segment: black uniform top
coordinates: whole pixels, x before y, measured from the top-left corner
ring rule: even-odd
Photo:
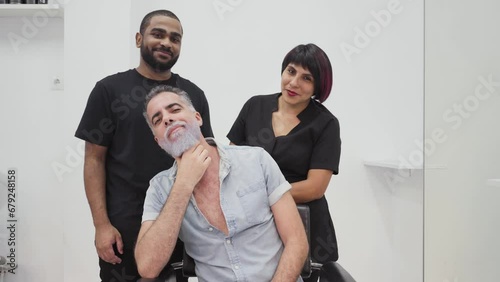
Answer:
[[[306,180],[309,169],[324,169],[331,170],[334,174],[338,174],[341,145],[339,123],[336,117],[321,104],[312,99],[306,108],[297,117],[301,122],[285,136],[275,137],[272,125],[272,113],[278,110],[278,99],[281,93],[277,94],[254,96],[246,102],[227,136],[230,141],[238,145],[262,146],[276,161],[285,177],[291,183]],[[306,203],[311,209],[311,255],[315,261],[322,262],[339,259],[335,234],[326,199],[323,195],[323,198]]]
[[[121,233],[125,246],[132,248],[139,232],[145,196],[151,178],[159,172],[170,168],[173,163],[173,159],[159,147],[143,115],[145,97],[153,87],[162,84],[174,86],[182,89],[188,93],[196,110],[200,113],[203,119],[202,132],[206,137],[213,137],[209,115],[209,106],[203,91],[194,84],[176,74],[172,74],[171,79],[164,81],[156,81],[143,77],[134,68],[105,78],[97,82],[89,97],[86,108],[77,130],[75,136],[86,141],[107,147],[106,166],[106,197],[107,211],[111,222]]]

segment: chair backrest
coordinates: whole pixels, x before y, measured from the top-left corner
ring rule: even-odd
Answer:
[[[300,204],[298,206],[297,204],[298,211],[303,223],[307,238],[308,243],[310,243],[310,211],[309,206]],[[302,269],[301,276],[303,278],[309,278],[310,276],[312,271],[311,266],[311,254],[310,250],[309,250],[305,263]]]
[[[184,250],[182,268],[182,272],[185,277],[196,277],[195,268],[195,263],[193,259]],[[304,225],[308,241],[309,243],[310,237],[310,211],[308,205],[297,205],[298,211]],[[302,278],[309,278],[311,274],[311,263],[310,250],[301,273]]]
[[[195,263],[193,258],[188,255],[184,248],[183,256],[182,269],[182,273],[184,277],[196,277],[195,268]]]
[[[356,282],[354,278],[338,263],[333,261],[331,261],[322,265],[320,275],[320,282]]]

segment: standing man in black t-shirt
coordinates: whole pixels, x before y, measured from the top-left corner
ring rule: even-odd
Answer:
[[[201,129],[204,136],[212,138],[208,103],[203,91],[194,84],[170,71],[179,57],[183,33],[181,23],[175,14],[166,10],[157,10],[146,15],[141,23],[140,30],[136,35],[136,45],[141,51],[140,65],[136,68],[109,76],[97,82],[89,97],[87,105],[75,136],[86,141],[84,171],[85,190],[92,214],[95,230],[95,245],[99,256],[100,274],[102,282],[123,281],[136,281],[139,277],[133,253],[133,249],[140,227],[145,195],[151,178],[159,172],[171,167],[173,160],[155,142],[149,128],[142,115],[145,95],[155,86],[161,84],[174,86],[182,89],[188,93],[197,111],[202,115],[203,123]],[[182,243],[178,243],[171,260],[173,262],[182,260]],[[177,281],[187,281],[181,274]]]

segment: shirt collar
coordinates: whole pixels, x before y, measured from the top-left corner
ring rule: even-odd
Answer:
[[[228,159],[228,154],[226,149],[224,145],[220,144],[212,137],[206,137],[205,139],[209,145],[214,146],[216,146],[219,154],[220,160],[220,164],[219,173],[220,179],[224,179],[224,178],[229,172],[231,166],[231,162],[229,158]]]

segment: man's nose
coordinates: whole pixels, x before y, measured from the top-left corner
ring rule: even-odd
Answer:
[[[163,120],[165,125],[167,126],[171,124],[174,120],[169,116],[168,115],[164,115],[164,116]]]
[[[172,46],[172,42],[171,42],[169,37],[166,37],[162,39],[160,43],[163,47],[167,47],[170,48]]]

